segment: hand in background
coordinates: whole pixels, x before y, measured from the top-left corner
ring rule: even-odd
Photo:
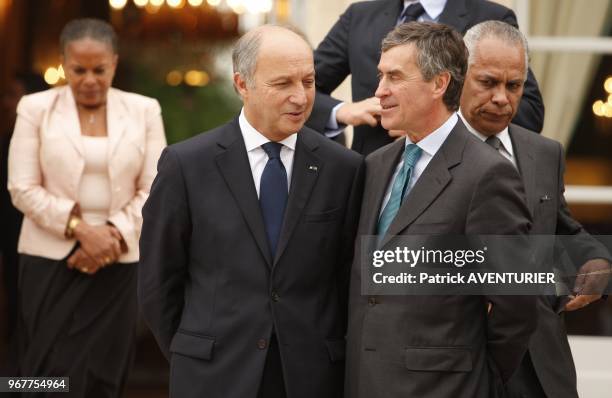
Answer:
[[[375,97],[371,97],[361,101],[352,103],[346,103],[337,110],[336,116],[337,122],[347,125],[357,126],[367,124],[373,127],[375,127],[378,123],[381,111],[382,110],[379,99]]]
[[[591,303],[600,299],[608,284],[610,275],[611,267],[609,261],[602,259],[594,259],[586,262],[580,269],[577,276],[574,287],[574,295],[569,296],[570,300],[565,306],[565,311],[573,311],[585,307]]]

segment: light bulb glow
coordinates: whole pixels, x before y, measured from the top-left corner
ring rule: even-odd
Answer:
[[[54,85],[58,83],[60,78],[60,76],[58,70],[54,67],[48,67],[44,74],[44,79],[46,83],[50,85]]]
[[[136,6],[141,8],[142,7],[146,6],[148,2],[148,0],[133,0],[133,1]]]
[[[599,100],[598,100],[594,102],[592,107],[594,115],[601,117],[602,115],[603,117],[605,112],[604,105],[603,101]]]
[[[182,73],[176,70],[173,70],[168,73],[166,77],[166,82],[171,86],[176,86],[180,85],[183,79]]]
[[[196,86],[201,87],[205,86],[209,83],[210,79],[209,75],[205,71],[191,70],[185,74],[185,83],[191,86]]]
[[[179,8],[183,6],[183,0],[166,0],[166,3],[172,8]]]
[[[608,94],[612,94],[612,76],[610,76],[605,80],[604,84],[604,88]]]
[[[109,0],[109,5],[114,9],[119,10],[124,8],[127,3],[127,0]]]

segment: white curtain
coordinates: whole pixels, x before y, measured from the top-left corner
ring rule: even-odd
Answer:
[[[592,78],[601,56],[596,54],[572,52],[551,52],[533,51],[531,57],[531,65],[541,89],[546,109],[546,113],[543,134],[560,142],[566,147],[571,139],[586,94],[592,83]],[[529,31],[531,36],[576,36],[597,37],[608,32],[611,20],[612,6],[610,0],[530,0],[530,22]]]

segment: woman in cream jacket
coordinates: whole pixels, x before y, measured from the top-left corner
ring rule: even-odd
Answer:
[[[100,20],[83,19],[70,22],[63,30],[60,41],[63,65],[69,85],[26,96],[21,100],[9,154],[9,189],[14,205],[25,214],[19,244],[20,261],[18,339],[18,371],[21,376],[70,376],[70,396],[86,397],[91,396],[116,397],[120,395],[132,357],[137,315],[135,287],[142,208],[155,175],[158,157],[166,143],[159,104],[153,99],[111,88],[117,60],[116,36],[110,25]]]

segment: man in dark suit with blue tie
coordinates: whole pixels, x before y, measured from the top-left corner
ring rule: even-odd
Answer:
[[[374,94],[378,84],[376,67],[381,53],[381,43],[386,34],[398,24],[413,21],[433,21],[446,24],[463,33],[472,26],[485,20],[500,20],[518,27],[516,17],[513,11],[499,4],[485,0],[378,0],[352,3],[315,50],[315,60],[317,93],[313,111],[307,122],[308,126],[329,136],[339,133],[344,125],[355,125],[352,149],[365,155],[393,141],[394,137],[389,135],[404,134],[398,131],[389,132],[379,123],[380,105]],[[530,72],[518,114],[514,120],[516,124],[537,132],[541,131],[544,118],[544,106],[535,77]],[[349,74],[351,78],[352,102],[343,103],[331,97],[332,93]]]
[[[342,396],[344,365],[348,277],[362,189],[363,163],[359,155],[302,126],[313,108],[315,74],[311,47],[297,34],[282,27],[264,26],[247,33],[239,40],[233,52],[234,84],[244,103],[240,116],[227,124],[166,149],[160,158],[157,176],[144,209],[138,295],[144,316],[170,364],[170,395],[174,397],[243,398],[333,398]]]

